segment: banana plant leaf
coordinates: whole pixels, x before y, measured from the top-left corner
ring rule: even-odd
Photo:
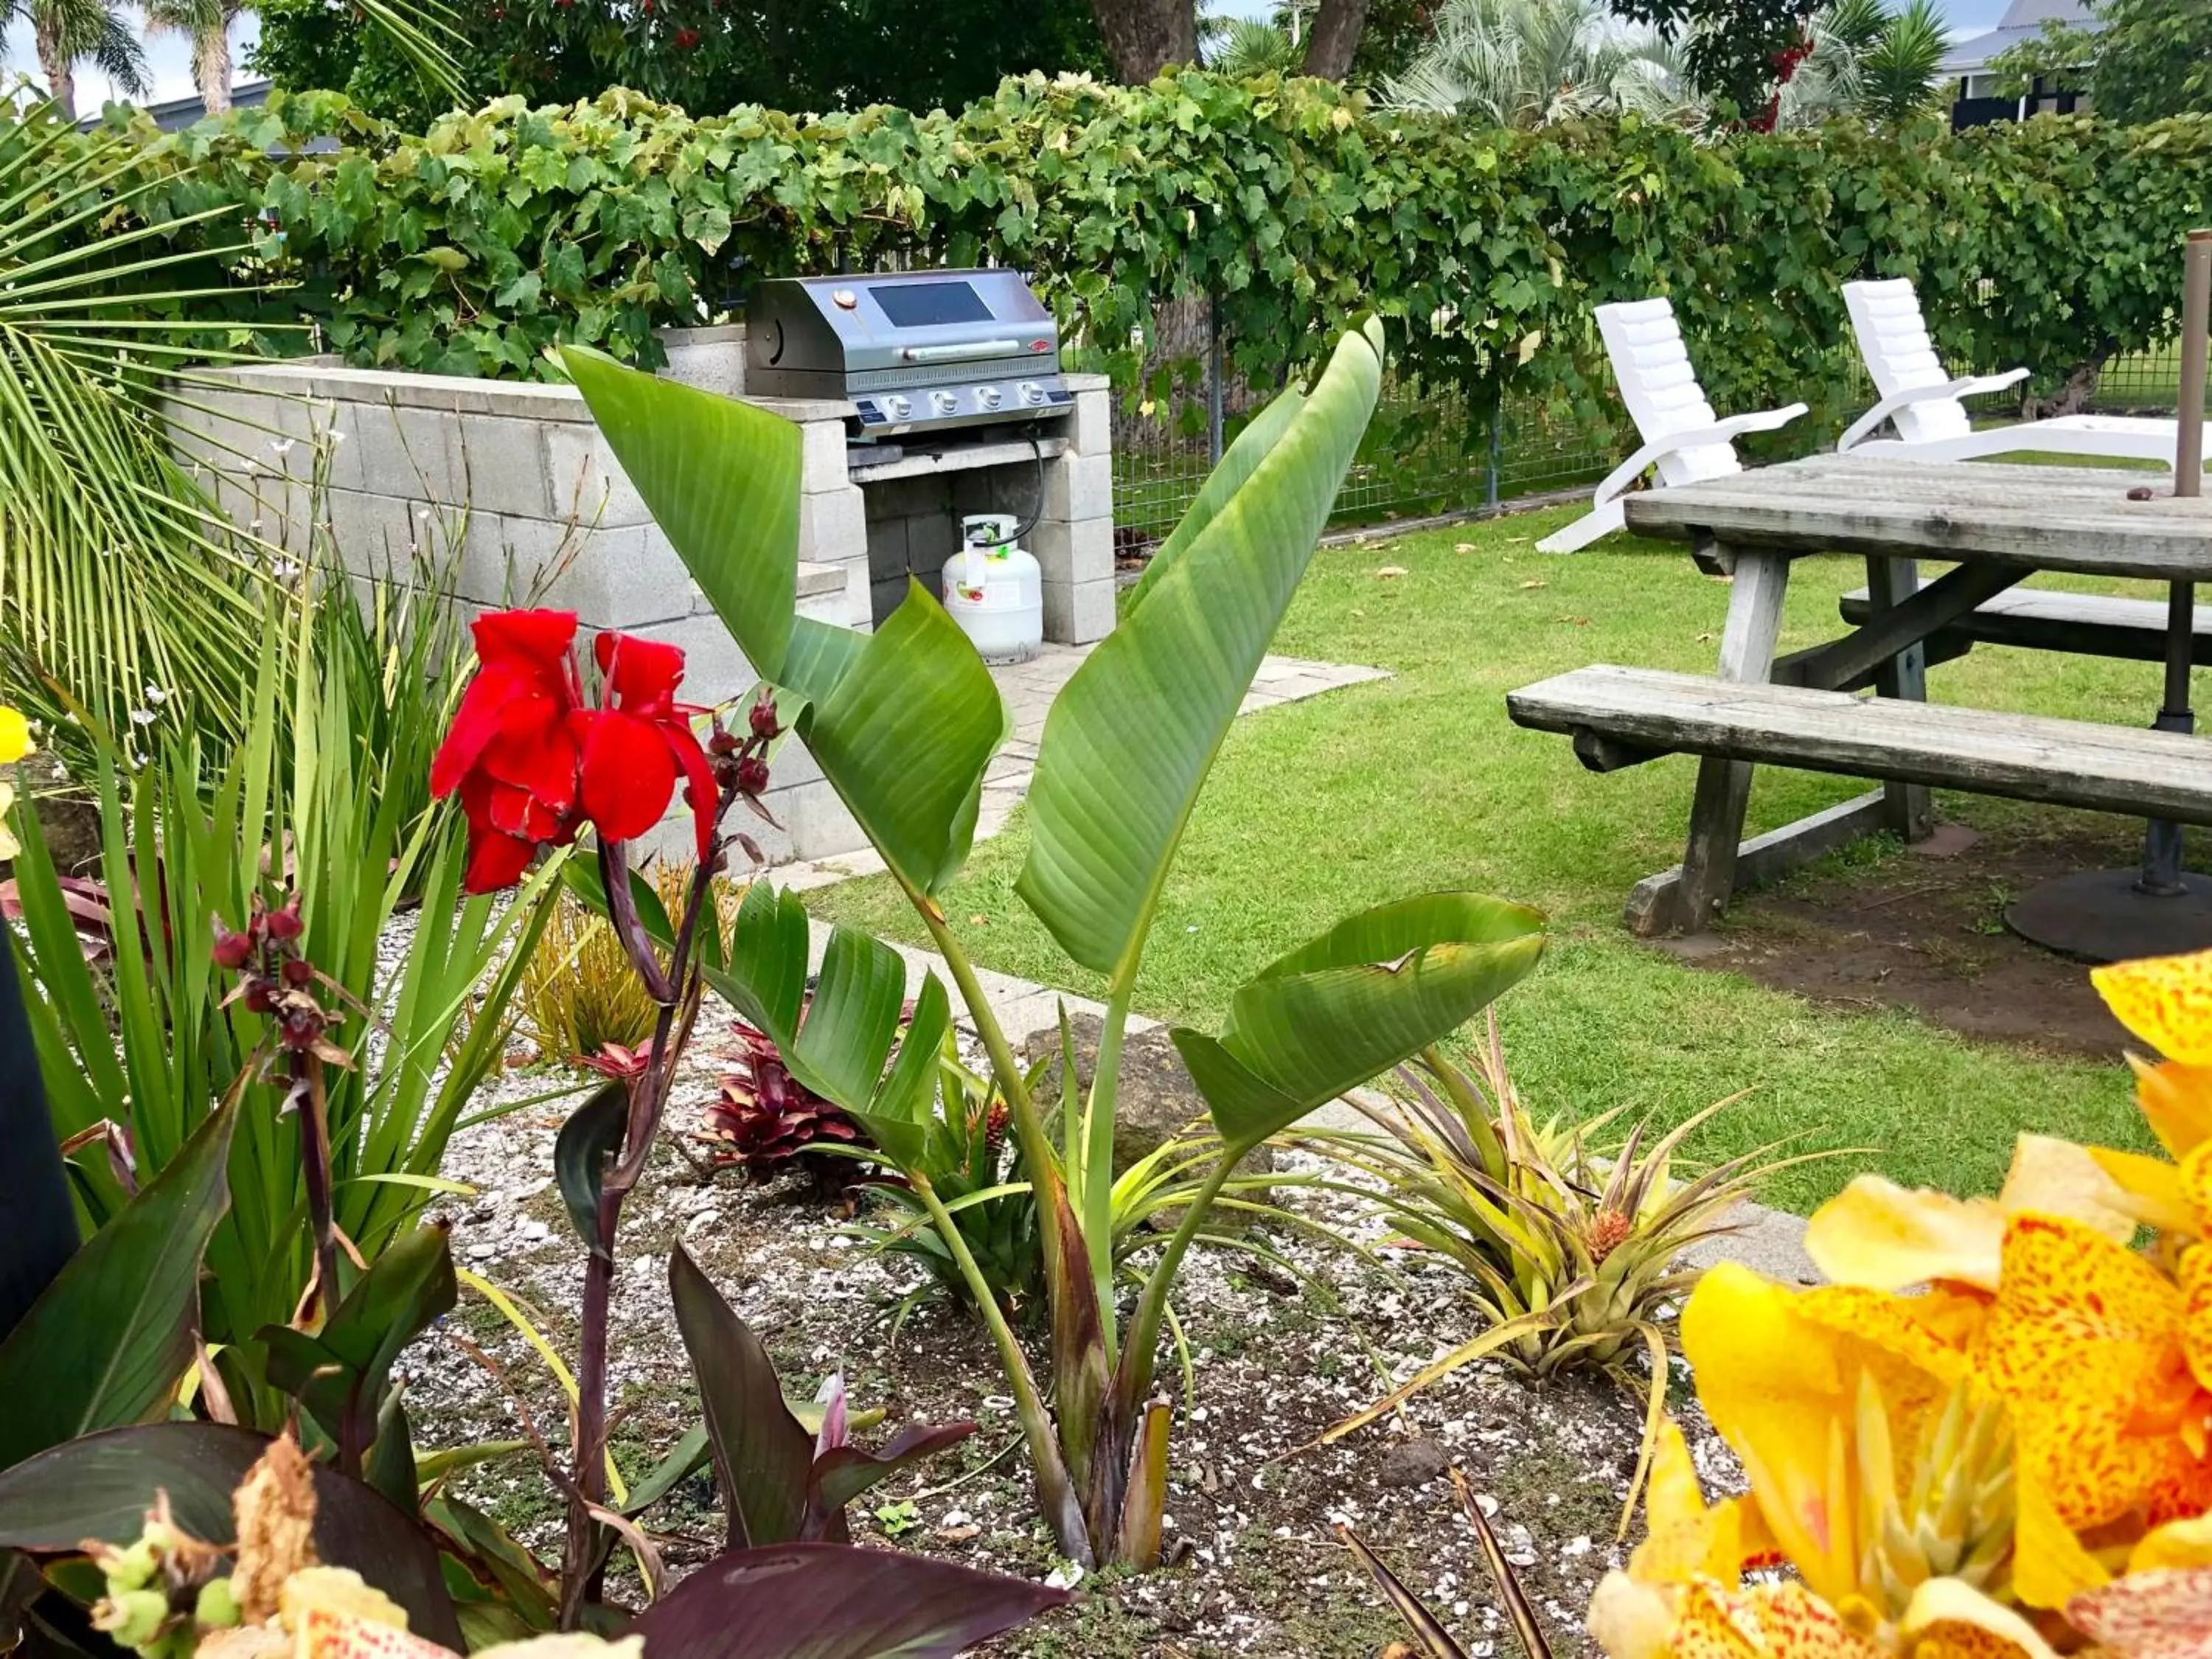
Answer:
[[[244,1429],[199,1422],[167,1422],[110,1430],[61,1444],[0,1474],[0,1547],[39,1553],[76,1553],[88,1539],[121,1544],[137,1539],[157,1491],[167,1492],[176,1522],[194,1536],[227,1546],[234,1535],[230,1495],[270,1443],[268,1437]],[[456,1648],[461,1638],[431,1539],[413,1518],[367,1486],[318,1464],[313,1471],[318,1502],[313,1540],[324,1564],[354,1568],[407,1609],[412,1632]]]
[[[1310,394],[1288,391],[1241,435],[1139,589],[1138,604],[1094,650],[1050,708],[1028,804],[1031,839],[1017,890],[1073,959],[1122,981],[1133,975],[1175,850],[1210,767],[1305,569],[1376,404],[1383,359],[1380,325],[1347,332]]]
[[[811,995],[807,989],[810,939],[807,913],[798,896],[756,881],[748,890],[732,932],[725,968],[702,967],[705,980],[749,1021],[773,1039],[796,1079],[852,1113],[895,1163],[908,1168],[921,1162],[934,1115],[938,1061],[951,1018],[948,997],[934,973],[926,975],[902,1042],[899,1032],[906,986],[906,963],[889,945],[843,927],[831,932]]]
[[[1071,1599],[1062,1591],[914,1554],[830,1544],[793,1544],[727,1553],[683,1582],[629,1626],[654,1659],[727,1659],[735,1633],[743,1632],[744,1652],[767,1659],[948,1659]]]
[[[590,349],[569,346],[562,359],[631,481],[759,676],[802,701],[782,712],[890,868],[911,889],[934,892],[958,870],[972,844],[984,768],[1008,731],[1007,716],[988,672],[968,639],[920,583],[872,635],[795,615],[801,436],[795,425],[757,409],[629,368]]]
[[[1449,1035],[1532,969],[1543,951],[1542,916],[1534,909],[1477,894],[1443,891],[1403,900],[1359,913],[1266,968],[1235,994],[1218,1037],[1179,1027],[1171,1035],[1234,1158],[1311,1110]]]
[[[90,1431],[138,1422],[161,1413],[193,1355],[201,1264],[210,1237],[228,1205],[226,1169],[237,1112],[228,1104],[211,1113],[158,1176],[68,1261],[0,1347],[0,1469]]]

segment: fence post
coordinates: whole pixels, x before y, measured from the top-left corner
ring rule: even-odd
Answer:
[[[1495,384],[1486,470],[1485,513],[1486,516],[1495,516],[1499,511],[1502,463],[1503,384],[1502,379]]]
[[[1218,464],[1223,457],[1224,447],[1223,356],[1218,300],[1217,295],[1209,295],[1209,353],[1207,379],[1207,403],[1209,457],[1210,464]]]

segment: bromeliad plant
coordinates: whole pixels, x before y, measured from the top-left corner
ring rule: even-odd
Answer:
[[[1382,1134],[1321,1130],[1305,1139],[1316,1152],[1380,1183],[1372,1196],[1407,1243],[1460,1268],[1486,1328],[1372,1406],[1333,1426],[1324,1439],[1336,1440],[1391,1412],[1412,1395],[1480,1358],[1498,1358],[1535,1377],[1593,1370],[1644,1393],[1652,1437],[1663,1413],[1668,1376],[1666,1318],[1696,1277],[1680,1260],[1686,1248],[1733,1229],[1729,1218],[1756,1181],[1779,1167],[1773,1147],[1759,1148],[1699,1171],[1682,1168],[1682,1142],[1730,1102],[1717,1103],[1656,1137],[1647,1119],[1615,1140],[1604,1134],[1617,1109],[1570,1127],[1535,1121],[1509,1075],[1494,1012],[1470,1071],[1431,1047],[1398,1073],[1403,1092],[1386,1104],[1355,1103]]]
[[[1674,1659],[1719,1651],[1757,1651],[1780,1659],[2043,1659],[2085,1649],[2136,1659],[2203,1652],[2212,1624],[2212,953],[2117,964],[2092,975],[2116,1016],[2166,1059],[2136,1062],[2139,1105],[2170,1159],[2023,1135],[1999,1195],[1967,1200],[1863,1176],[1813,1217],[1805,1243],[1831,1285],[1797,1291],[1730,1264],[1708,1272],[1684,1308],[1682,1339],[1707,1415],[1742,1460],[1749,1494],[1708,1505],[1679,1435],[1668,1435],[1651,1480],[1649,1538],[1593,1597],[1589,1625],[1612,1659]],[[1743,1568],[1780,1555],[1797,1577],[1745,1582]]]
[[[1054,703],[1029,801],[1031,845],[1018,890],[1073,961],[1107,977],[1107,1010],[1091,1089],[1069,1091],[1048,1124],[939,900],[972,842],[986,768],[1009,730],[1006,714],[981,658],[920,584],[872,636],[797,616],[799,431],[770,413],[653,378],[574,347],[562,359],[630,479],[921,919],[981,1036],[1040,1212],[1052,1340],[1042,1374],[1034,1368],[930,1178],[926,1155],[950,997],[933,972],[924,979],[902,1042],[904,967],[890,946],[847,928],[832,933],[810,999],[807,917],[798,899],[754,885],[726,951],[678,926],[674,984],[695,971],[775,1042],[796,1078],[855,1115],[927,1210],[991,1328],[1021,1424],[1040,1507],[1061,1551],[1079,1563],[1151,1566],[1158,1556],[1171,1407],[1154,1389],[1164,1316],[1177,1273],[1237,1162],[1272,1133],[1455,1030],[1532,968],[1543,945],[1534,912],[1470,892],[1433,893],[1362,912],[1269,965],[1236,993],[1220,1032],[1177,1030],[1174,1040],[1206,1098],[1222,1144],[1124,1316],[1113,1245],[1115,1109],[1122,1042],[1149,933],[1178,844],[1212,761],[1304,570],[1375,404],[1383,367],[1379,324],[1347,332],[1311,389],[1289,389],[1247,426],[1127,599],[1121,618]],[[632,1181],[653,1112],[636,1109],[615,1193]],[[619,916],[630,889],[602,852],[605,893]]]

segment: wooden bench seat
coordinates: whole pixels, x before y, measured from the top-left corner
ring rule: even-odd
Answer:
[[[1926,641],[1927,659],[1933,663],[1962,655],[1976,643],[1989,643],[2145,661],[2164,661],[2167,608],[2164,599],[2136,599],[2015,587],[1996,595],[1939,630]],[[2212,605],[2195,608],[2193,658],[2198,665],[2212,665]],[[1863,626],[1874,615],[1869,589],[1861,588],[1843,595],[1838,606],[1844,622]]]
[[[2084,808],[2212,824],[2212,738],[1785,685],[1726,682],[1692,674],[1600,665],[1569,672],[1508,694],[1509,713],[1523,727],[1572,734],[1586,759],[1606,753],[1607,742],[1627,753],[1677,751],[1996,794]]]

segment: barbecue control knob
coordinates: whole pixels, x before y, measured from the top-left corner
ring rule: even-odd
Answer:
[[[831,296],[833,303],[841,309],[852,310],[857,307],[857,294],[849,289],[841,289],[835,291]]]
[[[891,395],[884,399],[886,410],[894,421],[902,421],[908,418],[911,412],[912,406],[910,399],[902,395]]]
[[[1018,395],[1024,404],[1034,406],[1041,405],[1047,400],[1044,386],[1036,382],[1021,382],[1018,388]]]
[[[979,407],[985,410],[995,410],[1001,403],[1001,393],[999,388],[994,386],[984,386],[975,388],[975,398]]]
[[[939,415],[950,415],[957,411],[958,400],[956,392],[944,389],[931,392],[930,399],[933,410]]]

